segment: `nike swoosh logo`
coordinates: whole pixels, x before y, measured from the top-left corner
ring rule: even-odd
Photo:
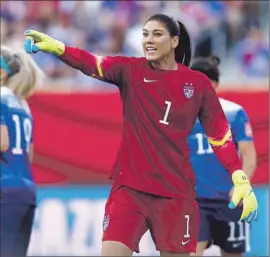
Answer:
[[[190,238],[189,240],[185,241],[182,240],[181,244],[184,246],[185,245],[190,242]]]
[[[236,248],[242,245],[244,243],[241,242],[239,243],[235,243],[232,245],[234,249],[235,248]]]
[[[144,82],[148,83],[152,82],[156,82],[158,80],[151,80],[144,78]]]

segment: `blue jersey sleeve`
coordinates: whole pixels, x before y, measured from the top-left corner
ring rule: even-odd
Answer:
[[[2,100],[1,98],[1,105],[0,120],[0,124],[3,125],[7,125],[7,107],[6,105]]]
[[[253,140],[253,136],[252,129],[248,116],[244,109],[242,109],[238,111],[233,122],[232,126],[231,130],[232,129],[233,138],[235,142],[244,141],[251,141]]]

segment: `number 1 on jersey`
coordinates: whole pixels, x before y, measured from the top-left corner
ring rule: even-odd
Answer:
[[[19,116],[17,115],[13,115],[12,118],[14,122],[15,126],[15,131],[16,135],[15,142],[15,146],[16,147],[12,148],[12,153],[15,154],[22,154],[23,152],[21,148],[21,134],[20,123]]]
[[[185,215],[186,223],[186,232],[184,236],[184,238],[190,238],[189,229],[190,216],[189,215]]]
[[[159,120],[159,122],[163,124],[168,125],[169,123],[167,120],[171,106],[171,102],[169,101],[165,101],[165,103],[167,106],[163,120]]]

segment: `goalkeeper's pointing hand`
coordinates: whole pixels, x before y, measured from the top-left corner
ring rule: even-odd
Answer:
[[[28,53],[36,53],[39,51],[45,52],[47,53],[51,53],[57,56],[59,56],[63,54],[65,50],[65,46],[63,42],[57,40],[43,33],[33,30],[29,29],[25,31],[26,38],[24,44],[25,51]]]

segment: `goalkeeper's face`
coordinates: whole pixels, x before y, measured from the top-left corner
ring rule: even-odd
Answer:
[[[154,20],[149,20],[145,25],[142,32],[142,45],[145,57],[149,61],[155,62],[156,61],[160,61],[164,59],[171,54],[174,50],[178,43],[178,37],[171,37],[170,33],[166,27],[162,22]]]

